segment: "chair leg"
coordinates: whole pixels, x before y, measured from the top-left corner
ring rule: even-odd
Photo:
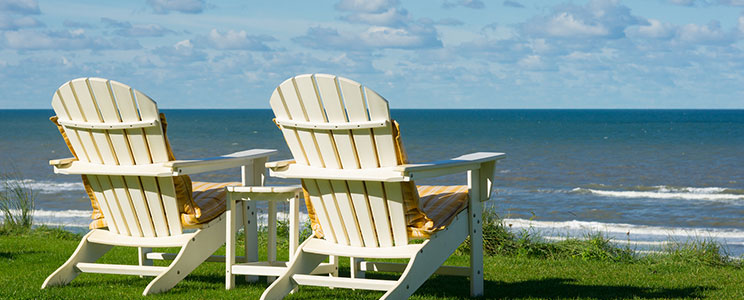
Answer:
[[[88,236],[94,231],[91,231],[83,238],[75,251],[66,262],[50,275],[44,282],[41,287],[41,289],[51,286],[64,285],[72,281],[75,277],[81,273],[75,267],[77,263],[84,262],[90,263],[94,262],[110,250],[114,246],[88,242]]]
[[[473,297],[483,296],[484,292],[483,256],[483,244],[482,221],[481,223],[482,216],[480,202],[476,201],[471,201],[469,208],[469,232],[471,245],[470,250],[470,296]]]
[[[407,299],[442,265],[464,240],[465,235],[460,235],[448,234],[443,232],[446,236],[436,236],[425,242],[421,249],[411,258],[406,268],[402,274],[395,287],[384,294],[380,299]]]
[[[309,274],[324,260],[329,256],[311,253],[302,251],[302,244],[289,265],[286,272],[277,279],[265,290],[260,299],[262,300],[271,299],[282,299],[297,287],[297,285],[291,277],[296,274]]]
[[[184,245],[166,271],[162,273],[149,283],[143,292],[143,295],[155,294],[169,290],[189,274],[209,257],[220,247],[224,244],[225,234],[225,222],[223,221],[201,230],[197,231],[185,246]]]

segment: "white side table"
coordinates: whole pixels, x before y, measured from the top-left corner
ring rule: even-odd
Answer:
[[[226,254],[226,289],[233,289],[235,275],[253,275],[270,276],[270,282],[276,276],[283,274],[288,262],[276,261],[277,223],[277,201],[289,201],[289,257],[291,258],[298,246],[299,232],[299,196],[302,191],[301,186],[283,186],[279,187],[259,186],[233,186],[227,187],[228,199],[227,207]],[[258,261],[257,235],[258,231],[256,209],[257,201],[268,201],[268,230],[267,261]],[[235,225],[243,225],[246,239],[245,256],[236,258],[235,237],[239,227]],[[258,279],[248,277],[249,281]]]

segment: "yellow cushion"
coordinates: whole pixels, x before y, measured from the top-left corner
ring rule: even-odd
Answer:
[[[193,207],[187,207],[185,211],[181,214],[181,221],[184,226],[192,226],[208,222],[222,214],[226,209],[226,186],[238,186],[243,185],[239,182],[205,182],[193,181],[192,186],[193,190],[192,197],[195,204]]]
[[[225,211],[225,198],[224,191],[222,194],[206,193],[209,189],[202,185],[199,186],[200,190],[194,190],[192,196],[192,183],[189,175],[172,176],[174,183],[178,205],[182,214],[181,219],[182,225],[192,227],[199,224],[207,222],[216,217]],[[87,194],[91,200],[91,205],[93,209],[91,217],[92,221],[89,225],[89,229],[94,229],[108,227],[102,213],[98,202],[88,181],[86,176],[82,174],[82,180]],[[166,134],[167,130],[167,122],[163,113],[159,115],[165,140],[165,144],[169,160],[176,160]],[[49,118],[57,127],[65,142],[73,156],[78,157],[75,152],[63,127],[58,122],[58,116],[53,116]],[[227,185],[237,184],[235,183],[224,183],[223,187]]]
[[[468,186],[416,186],[414,181],[401,183],[408,237],[412,239],[427,238],[436,231],[443,229],[450,224],[456,215],[468,206]],[[399,165],[408,163],[407,155],[403,146],[398,123],[393,121],[393,134],[395,142],[397,161]],[[324,237],[308,193],[305,189],[304,197],[313,233],[318,237]]]

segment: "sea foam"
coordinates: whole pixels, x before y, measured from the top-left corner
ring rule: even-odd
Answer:
[[[702,200],[715,201],[727,201],[744,200],[744,194],[739,194],[731,193],[737,191],[719,187],[707,187],[703,188],[691,187],[679,187],[658,186],[654,187],[644,188],[640,190],[604,190],[589,188],[575,188],[571,190],[572,193],[589,194],[607,197],[624,198],[640,198],[663,199]]]

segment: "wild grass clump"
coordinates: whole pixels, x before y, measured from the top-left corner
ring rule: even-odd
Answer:
[[[35,200],[36,194],[25,182],[19,173],[2,173],[0,176],[1,185],[0,196],[0,210],[3,215],[3,220],[2,229],[0,229],[0,233],[23,233],[28,232],[33,224],[33,214],[35,207]]]
[[[664,244],[660,255],[653,255],[663,262],[679,264],[682,263],[689,263],[706,265],[711,266],[733,266],[742,267],[742,262],[731,258],[727,254],[720,244],[710,239],[695,239],[682,242],[674,240],[668,243]]]
[[[531,229],[525,229],[514,233],[509,227],[498,215],[493,208],[485,208],[482,214],[484,255],[495,255],[537,258],[557,259],[566,258],[579,258],[585,260],[612,261],[618,262],[625,261],[625,262],[634,260],[634,252],[628,248],[621,248],[613,244],[611,240],[598,233],[589,235],[582,239],[571,238],[558,242],[547,242],[538,234]],[[457,254],[462,255],[469,253],[470,243],[469,237],[457,250]]]

